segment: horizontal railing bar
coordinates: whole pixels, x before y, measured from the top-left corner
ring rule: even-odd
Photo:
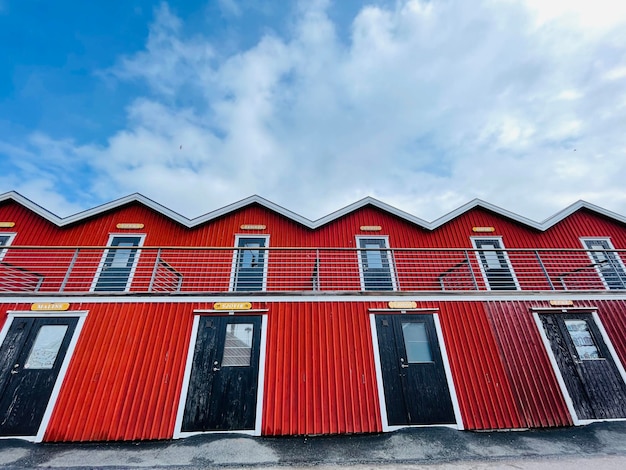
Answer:
[[[192,246],[190,247],[182,246],[97,246],[73,245],[62,246],[19,245],[0,246],[0,251],[27,250],[27,249],[52,251],[65,250],[121,250],[154,251],[158,250],[187,251],[227,251],[231,252],[236,251],[288,251],[303,252],[307,251],[313,253],[317,250],[321,252],[330,251],[360,252],[364,251],[397,252],[445,252],[462,253],[466,251],[473,253],[488,252],[509,253],[561,253],[565,252],[578,253],[626,253],[626,249],[595,249],[573,248],[544,248],[540,249],[526,248],[487,249],[467,248],[460,247],[454,248],[366,248],[326,247],[322,248],[310,247],[211,247]]]

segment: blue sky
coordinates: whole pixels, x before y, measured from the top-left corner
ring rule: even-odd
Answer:
[[[477,197],[539,221],[580,198],[626,215],[626,2],[569,0],[403,0],[279,1],[225,0],[166,2],[132,0],[80,2],[0,0],[0,192],[15,190],[62,217],[137,191],[191,218],[256,193],[312,220],[369,195],[430,221]]]

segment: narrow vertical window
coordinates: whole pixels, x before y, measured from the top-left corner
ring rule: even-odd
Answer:
[[[236,249],[234,252],[233,267],[231,279],[231,290],[236,291],[264,291],[266,287],[267,269],[267,260],[268,256],[267,249],[269,242],[269,236],[245,237],[236,237]]]
[[[139,250],[136,248],[142,245],[145,235],[112,235],[109,240],[108,244],[111,248],[107,249],[104,253],[92,287],[92,291],[125,291],[129,290],[139,258]]]
[[[359,268],[362,290],[370,291],[391,291],[396,289],[395,277],[391,252],[388,248],[388,242],[386,237],[361,237],[357,236],[357,244],[359,248]]]
[[[472,243],[477,250],[477,258],[486,284],[489,290],[518,290],[519,288],[514,272],[507,254],[500,238],[477,237],[472,239]]]
[[[15,233],[0,233],[0,260],[1,262],[3,258],[8,250],[1,249],[1,247],[8,246],[9,246],[16,235]]]
[[[604,285],[608,289],[626,289],[626,269],[619,255],[608,238],[596,238],[594,239],[580,239],[584,247],[590,251],[588,253],[593,265],[600,276]]]

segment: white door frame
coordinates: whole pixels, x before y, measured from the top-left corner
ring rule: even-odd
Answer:
[[[3,343],[10,328],[13,322],[17,318],[57,318],[76,317],[78,320],[63,361],[58,374],[36,436],[0,436],[0,439],[21,439],[33,442],[42,442],[55,406],[66,374],[82,329],[88,313],[88,311],[48,311],[44,313],[36,313],[29,311],[8,311],[7,319],[4,325],[0,331],[0,344]]]
[[[418,311],[402,310],[399,314],[415,315],[420,314],[432,315],[433,317],[447,382],[451,398],[456,424],[408,425],[389,425],[386,408],[386,403],[380,355],[376,325],[376,314],[395,313],[393,312],[374,312],[370,313],[370,326],[372,337],[375,369],[376,373],[376,378],[382,427],[383,432],[389,432],[408,427],[427,427],[442,426],[460,430],[464,429],[460,406],[453,378],[444,338],[439,318],[439,314],[435,312],[422,312]]]
[[[595,307],[588,308],[564,309],[537,308],[533,310],[533,317],[556,377],[567,407],[572,419],[574,425],[577,426],[603,421],[624,421],[626,418],[600,419],[579,419],[574,407],[572,398],[566,386],[563,376],[559,367],[551,345],[540,318],[540,314],[579,313],[584,313],[591,314],[594,321],[610,353],[611,358],[615,364],[623,381],[626,383],[626,372],[608,335],[602,323]]]
[[[189,388],[195,350],[197,340],[200,316],[207,316],[201,313],[195,313],[194,318],[187,355],[182,387],[178,407],[173,437],[175,439],[183,438],[201,434],[237,433],[257,436],[261,436],[263,411],[264,386],[267,331],[267,314],[261,314],[261,339],[259,355],[259,365],[257,389],[257,397],[255,427],[253,430],[204,431],[182,432],[182,425],[187,397]],[[247,316],[251,314],[244,310],[240,312],[238,316]],[[234,311],[229,313],[234,315]]]

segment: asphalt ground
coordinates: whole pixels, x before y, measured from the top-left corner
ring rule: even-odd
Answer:
[[[166,468],[170,469],[211,468],[308,468],[325,469],[341,467],[363,470],[389,468],[412,470],[421,468],[455,470],[466,469],[476,470],[502,468],[531,469],[573,469],[591,466],[593,470],[608,469],[626,469],[626,421],[597,423],[581,427],[503,432],[478,432],[458,431],[447,428],[411,428],[385,434],[305,437],[252,437],[233,434],[207,434],[174,441],[165,441],[102,443],[31,443],[13,439],[0,440],[0,469],[52,468],[69,468],[77,470],[91,468]]]

